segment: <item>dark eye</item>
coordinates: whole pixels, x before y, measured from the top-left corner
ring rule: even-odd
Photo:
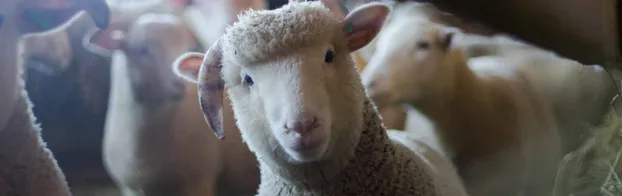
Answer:
[[[334,52],[332,50],[328,50],[325,55],[325,62],[328,63],[332,63],[332,62],[334,58]]]
[[[429,43],[425,41],[421,41],[417,43],[417,47],[420,49],[428,49],[429,47]]]
[[[253,79],[249,76],[247,75],[245,75],[244,78],[244,82],[245,82],[250,86],[252,86],[254,83]]]

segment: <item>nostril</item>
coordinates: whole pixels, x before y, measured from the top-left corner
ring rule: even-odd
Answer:
[[[293,131],[299,133],[306,133],[312,130],[318,126],[318,121],[317,117],[313,117],[302,120],[294,121],[286,123],[283,127],[288,131]]]

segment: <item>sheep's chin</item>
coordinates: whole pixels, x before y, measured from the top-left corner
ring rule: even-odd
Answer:
[[[330,139],[330,135],[327,129],[320,127],[311,134],[306,135],[304,138],[296,139],[290,135],[281,135],[276,137],[277,141],[288,157],[286,158],[288,162],[296,164],[297,163],[305,163],[319,161],[326,157],[326,153]],[[307,147],[303,148],[298,148],[301,141],[308,145]]]

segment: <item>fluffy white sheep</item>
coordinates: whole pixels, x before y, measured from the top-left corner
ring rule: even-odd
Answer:
[[[409,104],[427,116],[433,121],[444,148],[462,177],[470,195],[550,195],[557,164],[561,157],[560,142],[552,111],[535,88],[533,83],[520,74],[508,71],[500,72],[504,64],[497,64],[495,69],[472,71],[467,62],[467,58],[459,48],[451,46],[456,29],[450,28],[425,20],[403,18],[388,23],[378,35],[377,49],[362,76],[363,81],[370,97],[379,107],[392,104]],[[404,39],[399,42],[393,41],[398,35]]]
[[[106,40],[115,42],[110,49],[121,49],[127,58],[127,62],[113,62],[111,90],[104,139],[104,162],[108,171],[125,195],[185,195],[189,196],[212,195],[216,194],[218,179],[229,178],[229,182],[223,182],[230,190],[219,190],[236,194],[246,194],[255,192],[259,179],[255,158],[242,142],[241,138],[227,143],[218,143],[216,138],[211,137],[196,100],[197,89],[175,76],[170,66],[176,58],[190,49],[196,42],[182,20],[174,15],[166,14],[147,13],[138,17],[130,26],[127,32],[121,31],[113,31],[102,34]],[[227,129],[237,132],[232,118]],[[230,169],[233,165],[238,168]]]
[[[448,182],[415,150],[416,146],[405,145],[411,140],[389,138],[373,105],[366,96],[357,71],[349,54],[369,43],[376,35],[389,11],[386,5],[375,3],[360,7],[346,16],[345,20],[339,22],[321,2],[305,2],[291,1],[286,5],[275,10],[249,11],[239,17],[238,21],[228,28],[223,36],[209,48],[206,54],[190,53],[180,56],[174,65],[176,72],[182,77],[198,84],[201,107],[210,126],[219,138],[225,137],[222,126],[224,88],[225,84],[243,139],[260,162],[261,176],[260,195],[465,195],[461,183]]]
[[[68,5],[73,7],[72,12],[77,10],[74,8],[84,9],[88,12],[100,28],[107,26],[109,13],[105,3],[96,0],[86,1],[53,2],[29,0],[2,0],[0,5],[0,46],[0,93],[0,131],[0,195],[13,195],[36,196],[44,195],[55,196],[66,196],[70,194],[63,174],[58,167],[52,154],[46,147],[40,136],[40,130],[35,123],[35,118],[30,111],[32,106],[24,89],[24,81],[22,77],[22,66],[23,60],[20,55],[23,49],[19,41],[22,34],[40,31],[34,23],[37,18],[21,18],[33,13],[43,14],[42,10],[52,11],[62,9]]]

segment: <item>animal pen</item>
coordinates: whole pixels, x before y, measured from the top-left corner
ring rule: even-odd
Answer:
[[[353,63],[358,73],[355,83],[368,94],[359,99],[371,101],[383,124],[379,129],[388,131],[378,136],[399,147],[389,155],[410,152],[419,166],[434,179],[435,195],[593,195],[622,195],[622,59],[620,48],[620,6],[617,0],[329,0],[308,1],[323,4],[321,9],[299,0],[0,0],[0,23],[0,43],[11,35],[20,41],[11,54],[0,48],[0,58],[19,59],[14,61],[0,61],[0,73],[17,64],[20,68],[17,85],[28,93],[15,93],[25,100],[24,112],[34,117],[33,130],[40,130],[40,148],[51,152],[50,160],[58,162],[59,175],[74,196],[197,195],[296,195],[306,191],[319,193],[323,186],[311,185],[311,179],[320,174],[308,174],[305,165],[322,166],[321,174],[345,170],[347,163],[359,164],[360,155],[378,156],[383,153],[331,148],[348,142],[335,140],[345,129],[329,128],[324,152],[314,157],[311,152],[288,146],[297,144],[295,139],[288,140],[290,132],[305,136],[299,129],[320,130],[323,124],[335,124],[347,118],[326,112],[292,124],[276,125],[270,119],[285,113],[302,116],[321,109],[306,106],[303,102],[324,103],[333,112],[342,110],[355,102],[329,100],[351,96],[343,91],[343,95],[331,96],[332,82],[349,82],[339,80],[339,62]],[[508,184],[499,177],[486,176],[488,184],[483,185],[466,176],[480,176],[466,172],[462,155],[477,160],[485,155],[464,153],[476,148],[462,138],[478,137],[478,141],[491,141],[503,137],[501,132],[464,133],[448,136],[440,130],[453,122],[445,119],[449,112],[431,113],[424,107],[395,97],[425,97],[442,91],[415,91],[397,78],[419,81],[438,70],[441,65],[408,69],[418,58],[429,57],[437,48],[448,57],[456,47],[465,54],[464,63],[478,78],[488,73],[512,82],[517,75],[527,80],[545,107],[529,110],[534,116],[550,114],[556,130],[570,135],[555,136],[562,144],[556,145],[554,139],[538,138],[562,149],[551,182],[546,184],[547,190],[536,193],[527,176],[518,184]],[[0,195],[30,196],[38,193],[18,190],[33,188],[27,181],[36,181],[36,170],[21,177],[8,171],[18,171],[20,166],[11,165],[9,150],[0,149]],[[0,143],[0,148],[20,146],[9,143],[14,135],[2,131],[14,124],[9,105],[0,110]],[[270,66],[293,66],[297,63],[306,66],[318,64],[326,75],[309,80],[306,74],[320,72],[309,69],[277,72],[267,77],[258,70],[269,70]],[[276,107],[266,98],[269,91],[289,81],[302,87],[290,90],[306,96],[297,99],[284,92]],[[316,62],[313,58],[289,59],[324,46],[319,38],[307,41],[325,32],[333,36],[325,52],[323,47]],[[386,184],[363,178],[351,180],[382,190],[380,195],[401,195],[384,189],[397,186],[398,179]],[[314,29],[318,24],[288,24],[294,14],[301,21],[330,21],[321,33],[304,33],[303,28]],[[495,114],[513,116],[507,122],[546,121],[502,109]],[[272,35],[256,26],[281,24],[278,30],[296,32],[266,41]],[[294,47],[275,55],[244,39],[272,47]],[[404,29],[397,21],[432,29],[391,32]],[[318,83],[330,93],[304,94]],[[548,151],[535,146],[528,152],[520,151],[525,157]],[[375,94],[388,87],[400,89],[378,99]],[[357,113],[363,113],[365,126],[370,126],[367,104]],[[256,34],[243,34],[244,25],[255,27]],[[334,171],[324,168],[328,163],[345,165]],[[295,183],[289,192],[274,186]],[[252,68],[241,66],[240,71],[229,67],[242,64],[258,64]],[[288,110],[288,100],[298,100],[301,104]],[[278,42],[296,38],[304,45]],[[322,10],[329,10],[332,18],[323,20]],[[540,165],[517,165],[526,171]],[[273,149],[267,155],[261,148],[263,144]],[[527,66],[525,62],[541,63],[543,67]],[[387,33],[394,33],[393,41],[386,41]],[[363,137],[359,143],[379,141]],[[355,195],[372,194],[349,189]],[[265,77],[275,81],[264,87]],[[492,171],[500,162],[485,166]],[[404,54],[406,60],[397,62],[397,56]],[[263,24],[252,17],[265,17]],[[491,149],[486,156],[503,149]],[[354,139],[357,147],[361,132]],[[476,117],[480,111],[468,110]],[[248,131],[251,123],[257,131]],[[511,187],[503,190],[488,187]],[[477,57],[494,57],[492,61]],[[0,87],[0,91],[17,89]],[[337,159],[337,155],[354,157]],[[239,97],[242,91],[249,97]],[[464,144],[458,148],[452,142]],[[422,49],[429,52],[414,54]],[[270,166],[288,165],[275,169]]]

